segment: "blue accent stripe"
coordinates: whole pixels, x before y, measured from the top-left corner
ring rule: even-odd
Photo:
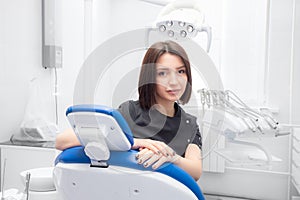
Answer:
[[[205,200],[205,199],[200,188],[193,178],[186,172],[177,166],[170,163],[166,163],[156,170],[156,171],[169,176],[182,183],[185,185],[197,196],[198,200]],[[145,168],[137,163],[135,156],[138,151],[131,150],[129,151],[121,152],[115,151],[111,152],[110,160],[109,158],[108,163],[112,165],[120,166],[145,171],[154,171],[150,168]],[[90,164],[90,159],[86,155],[84,151],[84,147],[80,146],[76,146],[78,147],[73,147],[65,150],[60,154],[57,157],[55,161],[55,165],[60,162],[63,163],[85,163]]]
[[[95,113],[93,112],[105,114],[112,116],[117,122],[124,133],[126,137],[132,146],[134,142],[133,139],[132,133],[126,121],[119,111],[115,109],[105,106],[101,105],[85,104],[81,104],[83,105],[76,105],[69,107],[66,111],[66,116],[68,116],[68,114],[78,112],[88,112]]]

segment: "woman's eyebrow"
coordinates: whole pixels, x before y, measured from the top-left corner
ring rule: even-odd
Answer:
[[[185,66],[183,64],[182,66],[176,67],[176,69],[180,69],[184,68],[185,70]]]
[[[169,70],[170,68],[170,67],[159,65],[158,64],[157,69],[162,70]],[[181,66],[176,67],[175,66],[176,70],[181,69],[186,67],[183,65]]]
[[[159,70],[169,70],[169,67],[164,66],[160,65],[158,65],[157,68]]]

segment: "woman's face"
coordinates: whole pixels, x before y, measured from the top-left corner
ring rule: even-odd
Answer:
[[[187,80],[186,68],[182,60],[179,56],[168,53],[163,53],[165,54],[161,55],[157,61],[156,70],[156,93],[157,91],[156,98],[156,103],[160,104],[169,103],[173,103],[180,98],[183,94],[186,88]]]

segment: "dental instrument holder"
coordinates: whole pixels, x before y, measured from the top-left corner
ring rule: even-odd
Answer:
[[[202,89],[198,91],[200,94],[203,110],[205,110],[205,104],[209,108],[213,107],[219,109],[223,110],[228,113],[235,116],[243,121],[246,126],[254,133],[257,131],[263,135],[267,133],[266,132],[275,134],[273,136],[280,136],[281,134],[279,131],[279,122],[270,115],[272,114],[263,113],[255,110],[246,105],[240,98],[238,98],[236,94],[229,90],[223,91]]]
[[[247,105],[235,94],[229,90],[224,91],[214,90],[210,90],[202,89],[199,90],[201,102],[203,110],[203,118],[206,111],[210,110],[213,114],[217,115],[218,123],[212,122],[212,124],[223,124],[218,127],[210,127],[214,130],[218,132],[222,132],[229,142],[237,144],[251,146],[257,148],[265,154],[266,161],[262,162],[270,168],[273,160],[272,156],[269,151],[257,143],[245,141],[241,140],[241,138],[247,138],[274,137],[280,136],[287,135],[287,131],[280,130],[279,123],[271,114],[270,112],[266,113],[267,112],[257,111],[251,108]],[[228,127],[226,120],[234,120],[231,125],[233,127]],[[240,124],[240,126],[234,127],[234,125]],[[219,154],[224,157],[220,152],[216,151]]]

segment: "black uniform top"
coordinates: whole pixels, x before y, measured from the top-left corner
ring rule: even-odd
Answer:
[[[156,140],[161,141],[165,143],[171,147],[178,154],[184,156],[188,144],[192,143],[198,145],[201,150],[202,147],[202,138],[196,121],[196,117],[186,113],[177,103],[174,104],[175,112],[174,118],[164,115],[157,110],[153,109],[146,110],[141,108],[138,101],[128,101],[120,105],[119,110],[127,122],[135,138],[144,138]]]

